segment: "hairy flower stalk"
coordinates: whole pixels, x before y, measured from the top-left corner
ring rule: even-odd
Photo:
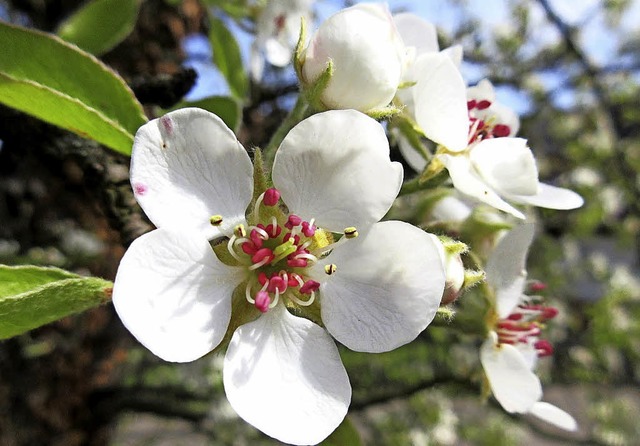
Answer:
[[[374,120],[355,110],[331,111],[314,115],[295,126],[285,137],[275,155],[272,172],[273,187],[266,187],[258,164],[255,184],[251,160],[234,135],[217,116],[198,109],[181,109],[146,124],[137,132],[132,155],[131,182],[138,201],[157,228],[136,240],[123,257],[114,283],[113,302],[121,320],[137,339],[159,357],[174,362],[193,361],[219,346],[229,331],[230,340],[224,359],[223,383],[230,404],[242,418],[275,439],[292,444],[320,443],[338,426],[346,414],[351,396],[351,386],[332,337],[350,349],[366,352],[386,352],[413,340],[434,319],[443,291],[446,277],[437,247],[428,233],[401,221],[380,221],[396,198],[402,179],[402,166],[389,160],[389,147],[383,127]]]

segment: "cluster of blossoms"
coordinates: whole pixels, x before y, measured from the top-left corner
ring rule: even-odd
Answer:
[[[461,255],[468,249],[464,244],[438,237],[403,221],[381,221],[394,204],[403,183],[403,168],[389,157],[390,148],[385,129],[375,118],[390,117],[389,130],[396,131],[398,120],[409,122],[418,140],[426,137],[438,146],[432,156],[420,156],[406,134],[398,133],[400,148],[413,168],[434,174],[447,168],[453,187],[467,198],[475,199],[522,219],[525,215],[507,202],[563,209],[581,206],[582,199],[571,191],[540,183],[534,157],[525,140],[514,136],[520,125],[515,113],[498,103],[488,80],[468,89],[460,73],[461,47],[439,49],[434,26],[410,14],[391,15],[386,5],[362,4],[342,10],[324,22],[308,42],[300,38],[294,57],[304,96],[318,111],[291,128],[275,150],[270,176],[264,171],[259,150],[253,162],[232,131],[215,115],[199,109],[180,109],[143,125],[135,136],[131,166],[131,182],[137,201],[157,229],[135,240],[122,259],[114,285],[113,302],[122,322],[141,343],[166,361],[185,362],[226,347],[222,380],[229,403],[242,418],[273,438],[292,444],[319,443],[346,417],[352,390],[334,340],[358,352],[386,352],[412,341],[432,322],[440,306],[454,302],[478,277],[465,270]],[[563,411],[542,401],[540,381],[532,371],[537,357],[551,354],[550,344],[540,339],[542,326],[555,312],[523,295],[526,284],[524,261],[534,232],[531,225],[520,225],[501,240],[485,269],[494,307],[480,357],[494,395],[507,411],[533,414],[567,429],[575,429],[575,421]],[[276,66],[291,58],[293,22],[310,15],[311,1],[268,2],[260,18],[254,52]],[[263,66],[254,61],[254,76],[259,78]]]

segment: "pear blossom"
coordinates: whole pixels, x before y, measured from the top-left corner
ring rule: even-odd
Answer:
[[[300,32],[301,21],[304,19],[307,23],[311,22],[313,5],[316,0],[272,0],[267,2],[261,10],[256,21],[256,37],[252,45],[250,62],[252,77],[256,80],[261,80],[263,72],[265,59],[269,64],[278,67],[284,67],[291,63],[293,54]]]
[[[437,160],[447,168],[454,186],[458,191],[521,219],[525,218],[524,214],[514,207],[509,202],[553,209],[573,209],[583,205],[583,199],[573,191],[539,182],[537,166],[533,155],[525,139],[512,136],[517,131],[519,124],[517,117],[511,110],[495,102],[493,90],[488,80],[469,90],[468,115],[465,119],[467,145],[463,150],[451,149],[445,146],[438,151]]]
[[[333,63],[333,74],[319,99],[327,109],[354,109],[366,112],[374,109],[386,107],[392,100],[400,83],[405,55],[405,48],[386,4],[376,3],[361,3],[338,12],[322,23],[314,35],[305,51],[302,67],[303,83],[309,85],[314,83],[326,69],[329,62]]]
[[[427,138],[452,150],[462,150],[466,147],[467,113],[465,94],[466,85],[460,71],[460,65],[462,61],[462,47],[458,44],[440,51],[436,29],[431,23],[412,13],[401,13],[394,16],[394,21],[405,45],[406,56],[402,79],[403,88],[398,89],[396,97],[407,115],[416,122]],[[402,151],[421,165],[417,170],[422,170],[426,162],[412,149]],[[402,150],[407,144],[400,144]]]
[[[573,417],[563,410],[549,403],[541,401],[542,395],[542,387],[539,379],[533,371],[538,358],[551,355],[553,350],[551,344],[540,337],[542,325],[557,314],[557,309],[545,305],[537,298],[524,295],[527,282],[527,274],[525,268],[526,256],[534,235],[534,224],[525,224],[515,228],[502,238],[490,257],[486,267],[486,280],[495,293],[495,322],[480,350],[480,358],[494,397],[508,413],[528,413],[565,430],[573,431],[577,430],[577,424]]]
[[[366,352],[386,352],[411,341],[432,321],[438,308],[445,281],[437,246],[426,232],[401,221],[380,222],[398,194],[402,179],[402,166],[389,160],[389,147],[382,125],[355,110],[330,111],[312,116],[295,126],[286,136],[276,154],[272,170],[273,186],[255,193],[251,159],[233,134],[217,116],[199,109],[181,109],[143,125],[136,135],[132,154],[131,183],[138,202],[157,228],[135,240],[123,257],[114,283],[113,300],[117,312],[127,329],[152,352],[166,361],[185,362],[196,360],[220,345],[228,331],[231,338],[224,358],[223,381],[228,400],[238,415],[271,437],[290,444],[312,444],[324,440],[346,416],[352,388],[332,337],[350,349]]]

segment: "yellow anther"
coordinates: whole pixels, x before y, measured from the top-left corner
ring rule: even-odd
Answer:
[[[247,233],[245,228],[243,224],[239,224],[234,227],[234,235],[236,235],[238,237],[246,237]]]
[[[326,264],[324,268],[325,272],[327,275],[331,275],[335,273],[337,270],[337,265],[333,264]]]
[[[223,221],[223,217],[220,215],[214,215],[210,217],[210,224],[213,226],[217,226],[221,225]]]
[[[357,229],[354,227],[348,227],[344,229],[344,234],[348,240],[349,239],[350,239],[358,237],[359,234],[358,233]]]

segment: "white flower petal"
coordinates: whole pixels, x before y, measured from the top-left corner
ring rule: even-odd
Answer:
[[[438,52],[439,48],[436,29],[434,25],[418,16],[412,13],[401,13],[393,16],[393,19],[399,33],[405,45],[415,47],[417,55],[427,52]]]
[[[193,108],[186,108],[169,113],[142,126],[136,134],[131,161],[131,182],[137,200],[151,221],[159,228],[179,228],[183,231],[194,230],[210,239],[220,235],[220,231],[228,234],[236,224],[244,221],[244,214],[251,199],[253,186],[251,161],[231,130],[216,116],[204,110]],[[225,219],[219,228],[210,225],[209,218],[213,215],[221,215]]]
[[[538,377],[531,371],[519,352],[514,346],[506,344],[498,344],[496,332],[490,332],[489,336],[481,346],[480,359],[495,398],[508,413],[527,413],[542,396],[542,388]]]
[[[538,193],[538,172],[532,152],[528,147],[526,139],[507,137],[484,140],[475,145],[470,151],[471,162],[484,180],[501,195],[534,195]]]
[[[482,79],[475,86],[471,86],[467,88],[467,96],[468,100],[485,100],[489,101],[493,103],[495,100],[495,93],[493,85],[488,79]]]
[[[400,132],[396,132],[396,138],[399,150],[407,164],[417,172],[422,172],[427,165],[427,161],[410,143]]]
[[[406,223],[397,221],[386,221],[374,225],[367,233],[336,247],[332,253],[316,265],[313,272],[321,283],[320,292],[322,319],[329,332],[340,342],[352,350],[371,352],[389,351],[413,340],[433,319],[442,297],[445,281],[443,264],[438,251],[438,247],[426,232]],[[337,271],[323,281],[323,266],[331,262],[337,266]]]
[[[526,261],[529,248],[534,238],[535,228],[534,224],[523,224],[514,228],[503,237],[494,249],[489,258],[485,269],[487,283],[495,290],[497,310],[499,318],[506,318],[513,310],[518,303],[524,290],[527,276],[526,267]]]
[[[567,431],[577,431],[578,427],[576,420],[568,413],[552,404],[540,401],[534,404],[529,413],[547,422]]]
[[[271,64],[278,67],[284,67],[292,62],[293,49],[280,40],[274,37],[267,39],[264,44],[265,54],[266,60]]]
[[[463,151],[467,146],[469,129],[469,125],[465,83],[458,69],[450,57],[444,53],[425,53],[417,57],[414,67],[417,84],[412,87],[414,99],[415,119],[428,138],[452,151]]]
[[[438,156],[441,161],[446,167],[456,190],[462,193],[475,198],[496,208],[521,219],[526,218],[523,214],[505,201],[480,177],[473,167],[469,159],[466,155],[454,155],[443,154]]]
[[[273,181],[290,211],[307,220],[315,217],[318,226],[340,233],[347,227],[354,226],[361,230],[378,221],[385,215],[398,194],[402,181],[402,167],[399,163],[390,161],[388,141],[383,128],[378,122],[355,110],[334,110],[314,115],[295,126],[284,139],[276,155],[273,168]]]
[[[194,360],[209,352],[219,344],[225,333],[230,319],[232,291],[243,279],[243,271],[224,264],[218,260],[206,239],[202,237],[193,237],[159,228],[136,239],[126,252],[119,266],[113,289],[113,304],[124,325],[142,344],[163,360],[175,362],[186,362]]]
[[[553,186],[543,183],[539,183],[538,194],[529,196],[523,195],[510,195],[508,199],[517,203],[526,204],[550,209],[567,210],[578,208],[582,206],[584,202],[583,198],[578,194],[568,189]]]
[[[444,49],[440,53],[446,54],[452,61],[457,68],[460,69],[462,63],[463,55],[463,47],[460,45],[454,45]]]
[[[270,436],[286,443],[297,444],[316,444],[328,436],[341,422],[346,415],[351,396],[351,387],[334,342],[325,330],[308,320],[290,315],[283,304],[277,306],[256,320],[238,328],[233,336],[224,360],[223,377],[225,392],[232,407],[243,419]]]

